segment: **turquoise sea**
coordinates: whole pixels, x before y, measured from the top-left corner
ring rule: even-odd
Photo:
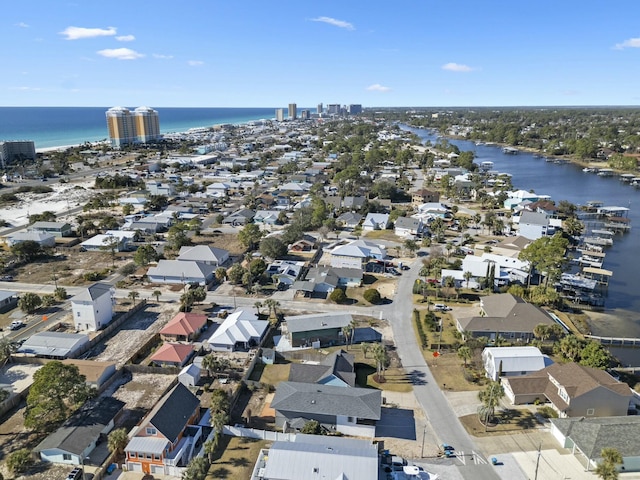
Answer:
[[[110,107],[0,107],[0,140],[30,140],[35,142],[36,149],[73,145],[103,140],[108,137],[105,113]],[[256,120],[274,118],[275,108],[169,108],[153,107],[159,115],[161,133],[186,131],[191,128],[208,127],[219,124],[238,124]],[[133,110],[137,106],[129,107]]]

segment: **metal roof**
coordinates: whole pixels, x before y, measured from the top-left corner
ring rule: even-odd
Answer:
[[[135,437],[130,440],[125,449],[126,452],[138,452],[161,455],[170,442],[166,439],[154,437]]]

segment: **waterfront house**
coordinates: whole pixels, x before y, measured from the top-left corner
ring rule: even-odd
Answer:
[[[537,212],[523,211],[519,218],[518,225],[519,234],[531,240],[535,240],[545,236],[550,236],[554,234],[555,230],[550,224],[549,218],[546,214]]]
[[[84,289],[70,300],[72,309],[73,320],[76,331],[84,330],[91,331],[96,331],[104,327],[110,323],[113,317],[114,293],[114,289],[112,285],[105,283],[98,282]]]

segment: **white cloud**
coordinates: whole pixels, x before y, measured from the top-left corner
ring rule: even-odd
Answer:
[[[171,59],[174,57],[171,55],[158,54],[154,53],[153,55],[152,53],[153,58],[160,59]]]
[[[640,48],[640,38],[631,38],[626,40],[621,43],[615,45],[614,49],[621,50],[625,48]]]
[[[472,68],[466,65],[451,62],[444,65],[442,67],[443,70],[458,72],[469,72],[473,70]]]
[[[330,17],[322,16],[315,18],[311,19],[311,21],[318,22],[326,23],[337,27],[342,28],[349,30],[355,30],[354,25],[346,21],[336,19]]]
[[[133,35],[124,35],[122,36],[116,36],[115,38],[117,41],[126,42],[134,41],[135,40],[135,36]]]
[[[384,86],[380,84],[373,84],[365,88],[368,91],[380,92],[385,93],[391,91],[391,88],[389,87]]]
[[[25,91],[42,91],[42,88],[38,87],[18,86],[20,87],[13,87],[12,90]]]
[[[187,62],[189,66],[200,66],[204,65],[204,63],[203,61],[195,60],[190,60]]]
[[[116,27],[109,27],[105,29],[97,28],[89,28],[69,26],[59,34],[66,36],[66,40],[74,40],[104,36],[112,36],[116,35],[117,31]]]
[[[125,48],[119,48],[117,49],[104,49],[97,52],[100,55],[109,58],[113,58],[121,60],[134,60],[145,56],[131,49]]]
[[[15,25],[21,28],[29,28],[29,25],[23,22],[20,22]]]

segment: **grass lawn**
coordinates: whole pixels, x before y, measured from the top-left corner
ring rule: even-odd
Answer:
[[[255,366],[249,380],[258,381],[264,384],[276,385],[281,382],[287,380],[289,376],[290,364],[277,364],[265,365],[258,361]]]
[[[261,440],[237,437],[232,437],[224,436],[222,443],[224,450],[216,460],[211,465],[206,479],[210,480],[227,479],[246,479],[251,477],[252,471],[261,449],[265,448],[269,442]]]
[[[363,236],[370,240],[373,239],[381,239],[398,242],[400,245],[405,241],[396,235],[393,230],[375,230],[373,231],[362,232],[365,234]]]
[[[478,420],[478,415],[474,414],[468,415],[460,418],[461,422],[470,435],[481,437],[520,433],[529,429],[534,429],[539,425],[534,415],[529,410],[507,409],[496,413],[497,422],[492,423],[487,428]]]
[[[457,355],[457,353],[447,353],[441,354],[436,360],[430,351],[424,351],[425,359],[437,383],[442,389],[446,384],[446,390],[457,391],[465,391],[480,390],[484,388],[484,377],[477,383],[470,382],[465,379],[464,372],[463,362]]]

